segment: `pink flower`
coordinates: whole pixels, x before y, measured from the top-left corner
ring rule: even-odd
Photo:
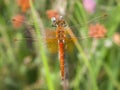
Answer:
[[[21,9],[24,14],[30,7],[30,0],[17,0],[17,3],[18,5]],[[33,1],[34,0],[32,0],[32,1]]]
[[[91,24],[89,27],[89,32],[88,33],[90,37],[97,38],[101,38],[105,37],[107,32],[106,28],[102,25],[98,23],[94,24]]]
[[[23,24],[25,20],[25,16],[24,16],[20,14],[19,14],[15,16],[14,16],[12,20],[13,27],[18,28],[20,28]]]
[[[94,13],[96,5],[96,4],[95,0],[83,0],[83,5],[86,11],[91,14]]]
[[[47,10],[46,13],[48,18],[51,19],[53,17],[58,18],[60,16],[58,12],[58,11],[53,10],[51,9],[52,10]]]

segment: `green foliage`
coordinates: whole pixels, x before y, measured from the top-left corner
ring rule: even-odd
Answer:
[[[25,14],[27,23],[33,25],[31,26],[35,28],[34,32],[36,32],[37,42],[33,42],[23,38],[34,37],[30,34],[24,32],[29,31],[30,27],[25,23],[20,29],[15,29],[12,25],[11,21],[12,17],[16,15],[21,13],[20,9],[16,3],[17,0],[0,0],[0,90],[68,90],[120,90],[120,42],[119,44],[113,39],[116,32],[120,34],[120,15],[119,17],[120,9],[120,4],[119,0],[106,0],[108,1],[97,0],[97,4],[95,12],[92,14],[90,14],[85,10],[81,0],[64,0],[61,6],[58,0],[35,0],[31,3],[31,8]],[[74,30],[78,36],[82,36],[81,32],[87,34],[89,24],[98,22],[105,26],[107,30],[107,37],[102,39],[87,39],[79,40],[71,44],[66,45],[66,47],[72,47],[70,52],[65,51],[65,63],[66,81],[61,81],[59,63],[58,50],[55,54],[54,50],[56,47],[52,48],[53,52],[50,52],[42,38],[42,33],[46,31],[46,26],[50,27],[51,23],[49,19],[47,18],[46,11],[52,9],[50,8],[57,10],[58,6],[65,11],[64,18],[67,22]],[[96,18],[106,13],[109,16],[101,18]],[[22,40],[14,42],[14,38],[18,38]],[[66,3],[66,6],[62,5]],[[53,45],[56,43],[52,43]]]

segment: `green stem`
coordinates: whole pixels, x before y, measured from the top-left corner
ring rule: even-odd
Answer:
[[[41,38],[41,33],[39,29],[37,19],[39,18],[36,17],[37,13],[36,15],[37,11],[36,13],[35,10],[32,4],[32,0],[30,0],[31,9],[32,15],[34,22],[35,27],[37,35],[37,37],[40,39],[38,41],[40,54],[41,58],[42,61],[46,72],[46,77],[49,90],[54,90],[53,83],[51,79],[49,69],[48,63],[47,60],[48,62],[46,55],[44,44],[42,43],[43,41]]]
[[[74,38],[73,41],[77,48],[79,52],[80,54],[81,52],[81,55],[85,64],[89,71],[90,75],[93,85],[94,90],[98,90],[98,88],[96,80],[94,77],[95,77],[94,72],[94,70],[93,70],[91,65],[90,65],[89,61],[83,51],[77,39],[78,38]],[[67,30],[68,34],[72,37],[75,37],[75,36],[71,30],[70,29],[69,27]]]

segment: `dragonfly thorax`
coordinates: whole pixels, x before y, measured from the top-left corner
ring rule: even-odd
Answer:
[[[58,42],[63,42],[64,44],[65,40],[65,33],[64,28],[57,28],[56,35],[57,39],[58,37]]]

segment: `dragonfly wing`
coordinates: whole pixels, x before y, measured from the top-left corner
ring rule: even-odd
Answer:
[[[30,48],[30,49],[34,47],[39,47],[38,42],[40,38],[37,38],[35,34],[33,35],[31,35],[31,37],[27,35],[26,37],[18,37],[17,39],[17,36],[14,40],[14,47],[17,48]],[[43,36],[42,35],[42,40],[43,42],[42,43],[48,48],[50,52],[54,53],[58,51],[58,42],[56,36],[56,32],[53,30],[46,30]],[[33,31],[32,32],[33,34]],[[19,39],[20,38],[22,39]]]

